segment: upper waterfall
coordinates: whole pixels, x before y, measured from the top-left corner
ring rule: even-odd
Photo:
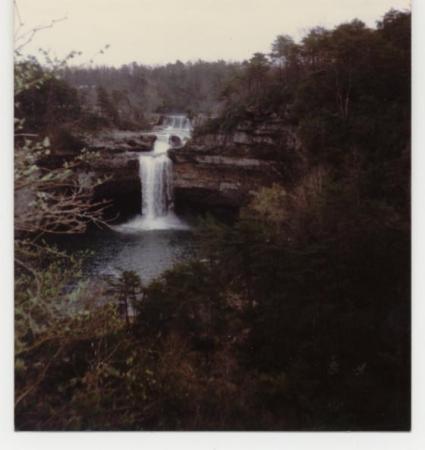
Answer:
[[[167,129],[175,130],[186,133],[186,132],[190,133],[192,131],[192,127],[191,122],[189,118],[183,115],[168,115],[163,117],[163,126]]]

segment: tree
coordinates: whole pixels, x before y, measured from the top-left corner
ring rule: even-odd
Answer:
[[[69,325],[78,323],[78,319],[72,316],[72,302],[79,298],[79,287],[69,291],[70,282],[79,284],[81,260],[69,256],[45,242],[44,237],[53,234],[72,234],[84,232],[90,223],[103,224],[102,214],[105,204],[92,202],[93,189],[101,180],[84,179],[78,175],[78,166],[97,155],[83,151],[73,159],[55,168],[48,168],[45,163],[52,151],[50,140],[41,130],[39,134],[25,127],[25,120],[32,111],[16,106],[17,113],[25,111],[27,115],[23,117],[15,117],[15,159],[14,172],[15,184],[15,347],[16,374],[15,399],[17,410],[31,398],[43,383],[50,369],[60,361],[64,348],[70,340],[74,342],[75,334],[71,335]],[[15,65],[16,103],[29,90],[39,88],[42,92],[46,83],[52,87],[54,72],[42,68],[32,59],[26,60],[17,55]],[[70,101],[71,109],[73,104],[69,96],[65,94],[64,101]],[[73,326],[73,333],[78,334],[77,327]]]
[[[298,47],[290,36],[286,35],[279,35],[272,44],[272,48],[271,57],[279,66],[281,77],[283,77],[284,72],[283,68],[290,66],[295,66],[297,62]]]
[[[130,326],[130,314],[134,313],[135,304],[142,300],[143,292],[143,286],[139,277],[135,272],[129,271],[123,271],[118,278],[109,278],[108,281],[109,288],[106,293],[116,297],[118,301],[118,306],[120,313],[124,315],[128,329]]]
[[[251,58],[247,64],[247,71],[248,89],[253,92],[254,95],[259,96],[262,91],[262,85],[269,70],[269,62],[266,56],[262,53],[255,53]]]
[[[97,104],[101,114],[105,117],[112,121],[113,125],[117,125],[119,121],[119,115],[116,108],[113,104],[106,89],[102,86],[97,86]]]

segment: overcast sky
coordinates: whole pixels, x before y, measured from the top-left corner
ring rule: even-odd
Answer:
[[[389,8],[410,9],[410,0],[17,0],[24,31],[47,23],[54,19],[68,17],[65,21],[59,22],[51,29],[40,31],[26,47],[26,51],[36,54],[38,48],[48,49],[60,58],[72,50],[83,51],[83,57],[78,62],[88,62],[94,54],[107,44],[111,46],[105,54],[96,56],[95,64],[119,65],[135,61],[144,64],[160,64],[180,60],[184,61],[201,59],[208,60],[242,60],[248,58],[255,52],[269,52],[271,43],[278,34],[288,34],[299,40],[311,27],[318,26],[332,27],[342,22],[358,18],[372,26]]]

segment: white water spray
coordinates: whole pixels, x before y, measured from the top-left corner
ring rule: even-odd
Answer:
[[[152,155],[141,155],[139,158],[139,172],[142,185],[142,207],[141,211],[144,218],[150,221],[163,216],[167,215],[172,204],[172,163],[166,152],[168,148],[168,143],[163,141],[157,141]]]

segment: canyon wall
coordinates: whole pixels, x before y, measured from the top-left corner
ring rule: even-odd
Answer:
[[[177,212],[193,211],[198,212],[235,212],[249,200],[250,192],[277,182],[286,182],[293,171],[292,162],[301,158],[300,146],[294,130],[277,118],[268,118],[267,120],[242,122],[234,131],[228,133],[210,132],[195,136],[184,145],[168,150],[169,155],[173,162],[173,177],[175,208]],[[142,188],[139,176],[139,164],[138,160],[140,152],[151,151],[155,140],[155,136],[138,132],[112,132],[96,137],[86,137],[85,141],[88,149],[99,152],[100,157],[95,160],[90,168],[90,173],[98,177],[107,177],[106,181],[95,190],[95,200],[107,199],[112,201],[106,216],[120,220],[125,220],[133,215],[140,213]]]
[[[237,209],[248,201],[250,192],[264,186],[269,186],[277,182],[284,181],[287,174],[287,162],[299,152],[299,144],[294,132],[278,119],[258,123],[247,121],[240,125],[234,132],[226,134],[213,133],[196,136],[182,148],[169,150],[170,156],[174,163],[174,185],[175,201],[177,209],[183,209],[187,208],[200,210],[221,209]]]

